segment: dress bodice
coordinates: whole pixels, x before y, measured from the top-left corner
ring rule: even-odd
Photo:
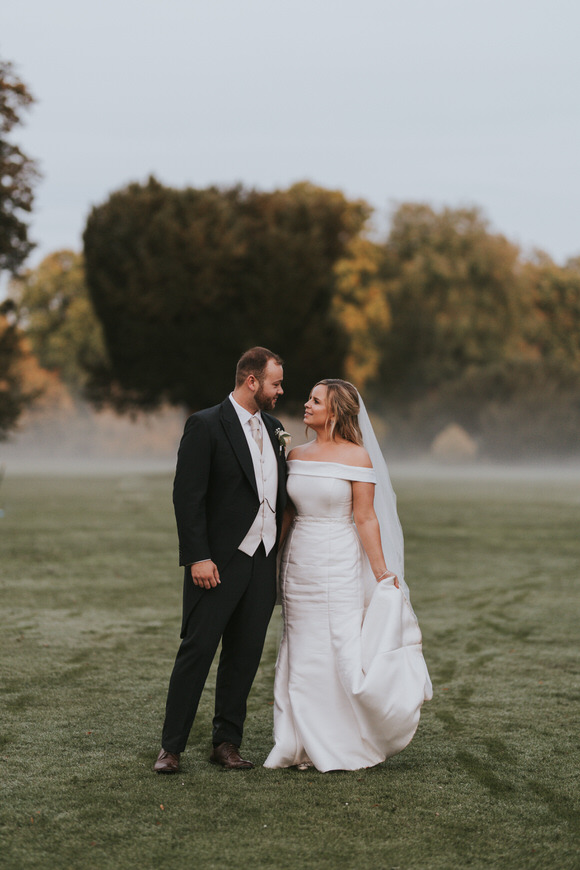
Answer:
[[[350,522],[352,514],[352,481],[376,483],[376,478],[373,468],[347,465],[341,463],[297,460],[291,460],[287,463],[288,471],[287,491],[297,511],[297,519],[303,519]]]

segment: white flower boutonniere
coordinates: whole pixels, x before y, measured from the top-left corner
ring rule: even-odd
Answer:
[[[275,434],[280,445],[280,452],[285,451],[287,446],[291,443],[291,434],[281,428],[277,428],[275,431]]]

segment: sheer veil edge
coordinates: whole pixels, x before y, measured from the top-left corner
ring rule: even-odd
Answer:
[[[409,588],[404,579],[404,542],[403,533],[397,510],[396,496],[393,489],[387,465],[362,398],[359,393],[360,410],[359,415],[359,423],[363,439],[363,444],[368,453],[377,477],[374,505],[380,528],[382,545],[387,567],[397,575],[401,589],[410,606],[410,595]],[[365,579],[365,591],[367,600],[376,586],[376,580],[367,561],[367,569]]]

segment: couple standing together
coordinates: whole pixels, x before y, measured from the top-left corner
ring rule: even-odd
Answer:
[[[276,553],[281,545],[280,582],[284,627],[275,676],[274,746],[264,764],[268,768],[315,766],[319,771],[359,769],[375,765],[406,747],[417,728],[421,704],[433,694],[421,647],[421,635],[403,579],[403,538],[388,472],[359,394],[350,383],[333,378],[316,383],[305,406],[304,421],[317,438],[291,451],[286,462],[284,428],[271,414],[282,391],[282,358],[265,348],[255,347],[244,353],[238,362],[234,392],[221,404],[192,415],[187,421],[178,454],[174,493],[181,565],[185,568],[181,641],[169,685],[161,750],[153,769],[160,773],[177,773],[213,658],[221,640],[222,645],[216,682],[211,761],[228,769],[248,769],[254,765],[240,756],[247,698],[259,664],[268,625],[276,599]]]

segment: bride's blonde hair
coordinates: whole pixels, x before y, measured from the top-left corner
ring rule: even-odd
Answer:
[[[327,387],[326,400],[326,407],[332,416],[327,422],[329,437],[333,440],[340,438],[358,445],[362,447],[363,439],[358,420],[360,406],[358,392],[351,382],[340,379],[333,379],[321,379],[315,386],[322,385]]]

